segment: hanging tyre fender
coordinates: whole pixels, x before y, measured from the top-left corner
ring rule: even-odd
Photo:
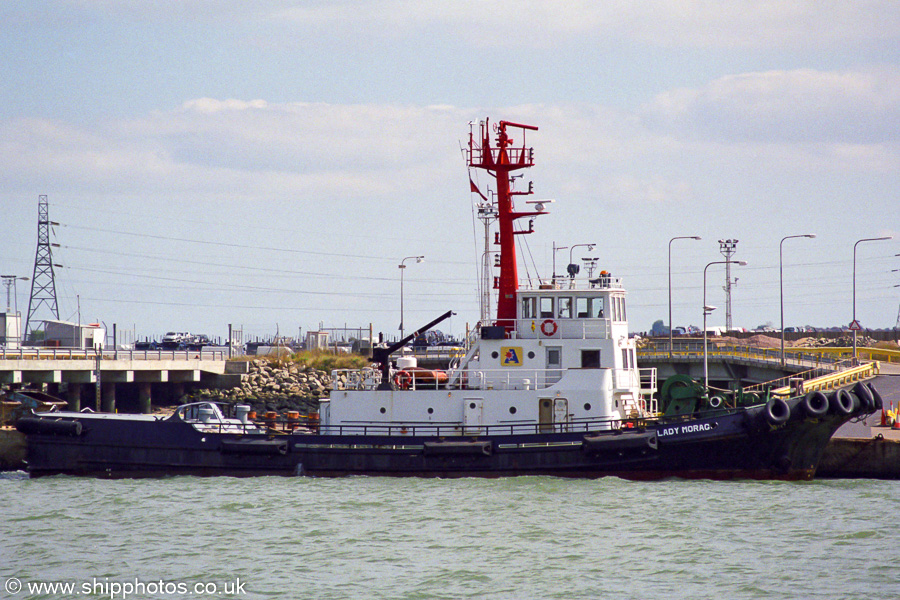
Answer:
[[[16,429],[20,432],[26,434],[72,436],[81,436],[83,432],[82,422],[78,421],[59,419],[55,419],[44,417],[23,417],[18,420],[16,424]]]
[[[802,408],[807,418],[814,419],[821,419],[827,415],[829,408],[829,401],[827,396],[821,391],[811,391],[801,401]]]
[[[787,422],[790,418],[790,409],[787,403],[782,398],[771,398],[766,404],[762,413],[764,418],[770,425],[779,426]]]
[[[854,412],[855,406],[855,400],[846,389],[839,389],[833,393],[829,401],[831,413],[841,416],[849,416]]]
[[[861,410],[865,415],[875,411],[875,401],[871,390],[863,382],[857,382],[852,391],[859,400]]]
[[[884,405],[882,397],[873,384],[867,383],[866,385],[872,393],[875,411],[880,411],[884,409]]]

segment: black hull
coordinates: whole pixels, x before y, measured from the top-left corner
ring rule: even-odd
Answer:
[[[740,478],[798,480],[811,480],[827,443],[839,426],[856,415],[829,414],[816,418],[804,417],[796,399],[790,402],[791,419],[774,425],[763,407],[732,410],[689,420],[644,423],[643,427],[616,431],[560,431],[548,433],[435,437],[297,434],[272,436],[201,432],[181,420],[144,421],[50,416],[28,418],[19,426],[27,435],[29,472],[34,477],[57,474],[110,477],[299,475],[334,477],[356,475],[434,477],[495,477],[541,475],[586,478],[613,476],[637,480],[652,480],[670,477],[720,479]]]

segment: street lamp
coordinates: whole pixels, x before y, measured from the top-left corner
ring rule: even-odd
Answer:
[[[16,280],[29,281],[28,277],[12,275],[2,275],[0,278],[2,278],[3,282],[7,289],[7,314],[12,310],[12,300],[15,299],[15,311],[18,315],[17,300],[17,291],[15,291],[16,284]]]
[[[781,336],[781,366],[785,367],[785,353],[784,318],[783,285],[783,244],[785,240],[795,238],[815,238],[817,234],[800,234],[787,236],[781,239],[779,246],[779,271],[780,293],[780,312],[781,318],[780,322]]]
[[[883,237],[859,239],[854,245],[853,256],[853,319],[850,326],[853,328],[853,358],[855,363],[857,357],[857,332],[859,325],[856,319],[856,250],[859,243],[870,241],[880,241],[891,240],[893,236],[883,236]]]
[[[704,386],[708,388],[708,346],[707,335],[706,318],[716,307],[708,306],[706,299],[706,279],[707,269],[711,266],[717,264],[725,264],[730,262],[742,266],[748,265],[746,261],[727,261],[715,261],[708,263],[704,269],[703,276],[703,326],[704,348]]]
[[[400,296],[401,304],[401,318],[399,327],[400,331],[400,339],[402,340],[404,336],[404,296],[403,289],[404,271],[406,267],[405,261],[415,259],[417,263],[423,263],[425,256],[410,256],[403,258],[398,266],[400,270],[400,276],[401,292]]]
[[[668,246],[668,308],[669,342],[669,358],[672,359],[673,340],[672,327],[672,296],[671,273],[671,254],[672,242],[679,239],[684,239],[701,240],[701,236],[678,236],[670,239]]]

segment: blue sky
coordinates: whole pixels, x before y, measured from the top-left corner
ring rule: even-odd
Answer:
[[[252,336],[328,327],[369,327],[392,334],[399,324],[399,261],[406,256],[425,254],[426,262],[408,266],[404,281],[407,330],[451,308],[458,313],[443,329],[459,334],[478,320],[472,199],[460,150],[472,119],[508,119],[541,127],[529,137],[538,165],[525,173],[539,197],[557,200],[527,240],[528,275],[550,277],[553,247],[593,242],[601,267],[625,278],[632,330],[645,330],[667,315],[667,247],[673,236],[701,235],[702,241],[677,241],[673,247],[674,324],[700,324],[703,266],[720,258],[717,239],[739,238],[734,296],[734,324],[745,328],[779,320],[778,247],[783,236],[816,233],[817,238],[785,241],[785,324],[846,325],[852,317],[853,244],[857,239],[893,235],[895,240],[860,244],[857,256],[857,316],[866,327],[893,327],[900,307],[900,201],[900,5],[890,1],[785,0],[778,2],[683,0],[583,2],[512,1],[476,2],[401,1],[7,0],[0,4],[0,184],[7,241],[0,253],[1,271],[30,277],[34,261],[38,194],[48,194],[53,221],[61,318],[103,321],[146,337],[174,329],[223,335],[231,322]],[[710,303],[724,307],[722,270],[713,265],[707,281]],[[18,286],[20,311],[27,312],[28,284]],[[709,323],[724,324],[723,309]]]

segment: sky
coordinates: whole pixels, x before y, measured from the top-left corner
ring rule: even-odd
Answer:
[[[0,250],[1,272],[31,278],[36,257],[38,195],[49,199],[60,319],[116,325],[119,333],[145,340],[175,329],[223,337],[230,323],[249,339],[326,328],[365,328],[396,337],[400,321],[401,261],[424,254],[424,263],[407,260],[403,276],[404,325],[407,332],[451,309],[457,314],[437,328],[458,336],[478,322],[478,260],[483,229],[475,218],[464,153],[471,122],[503,119],[539,127],[526,135],[537,163],[516,186],[533,181],[535,198],[555,201],[520,243],[520,276],[548,279],[569,262],[590,258],[625,282],[631,331],[645,331],[668,316],[669,247],[671,258],[673,325],[702,324],[704,267],[723,258],[717,240],[737,239],[732,297],[733,326],[751,328],[780,322],[782,297],[785,325],[846,326],[853,316],[855,254],[856,318],[867,328],[893,327],[900,318],[900,5],[894,0],[780,0],[515,1],[381,0],[3,0],[0,11],[0,194],[5,242]],[[707,303],[718,307],[707,324],[725,325],[724,265],[707,267]],[[31,282],[17,281],[15,303],[26,315]],[[471,175],[486,193],[492,188],[482,171]],[[855,243],[887,235],[893,240]]]

